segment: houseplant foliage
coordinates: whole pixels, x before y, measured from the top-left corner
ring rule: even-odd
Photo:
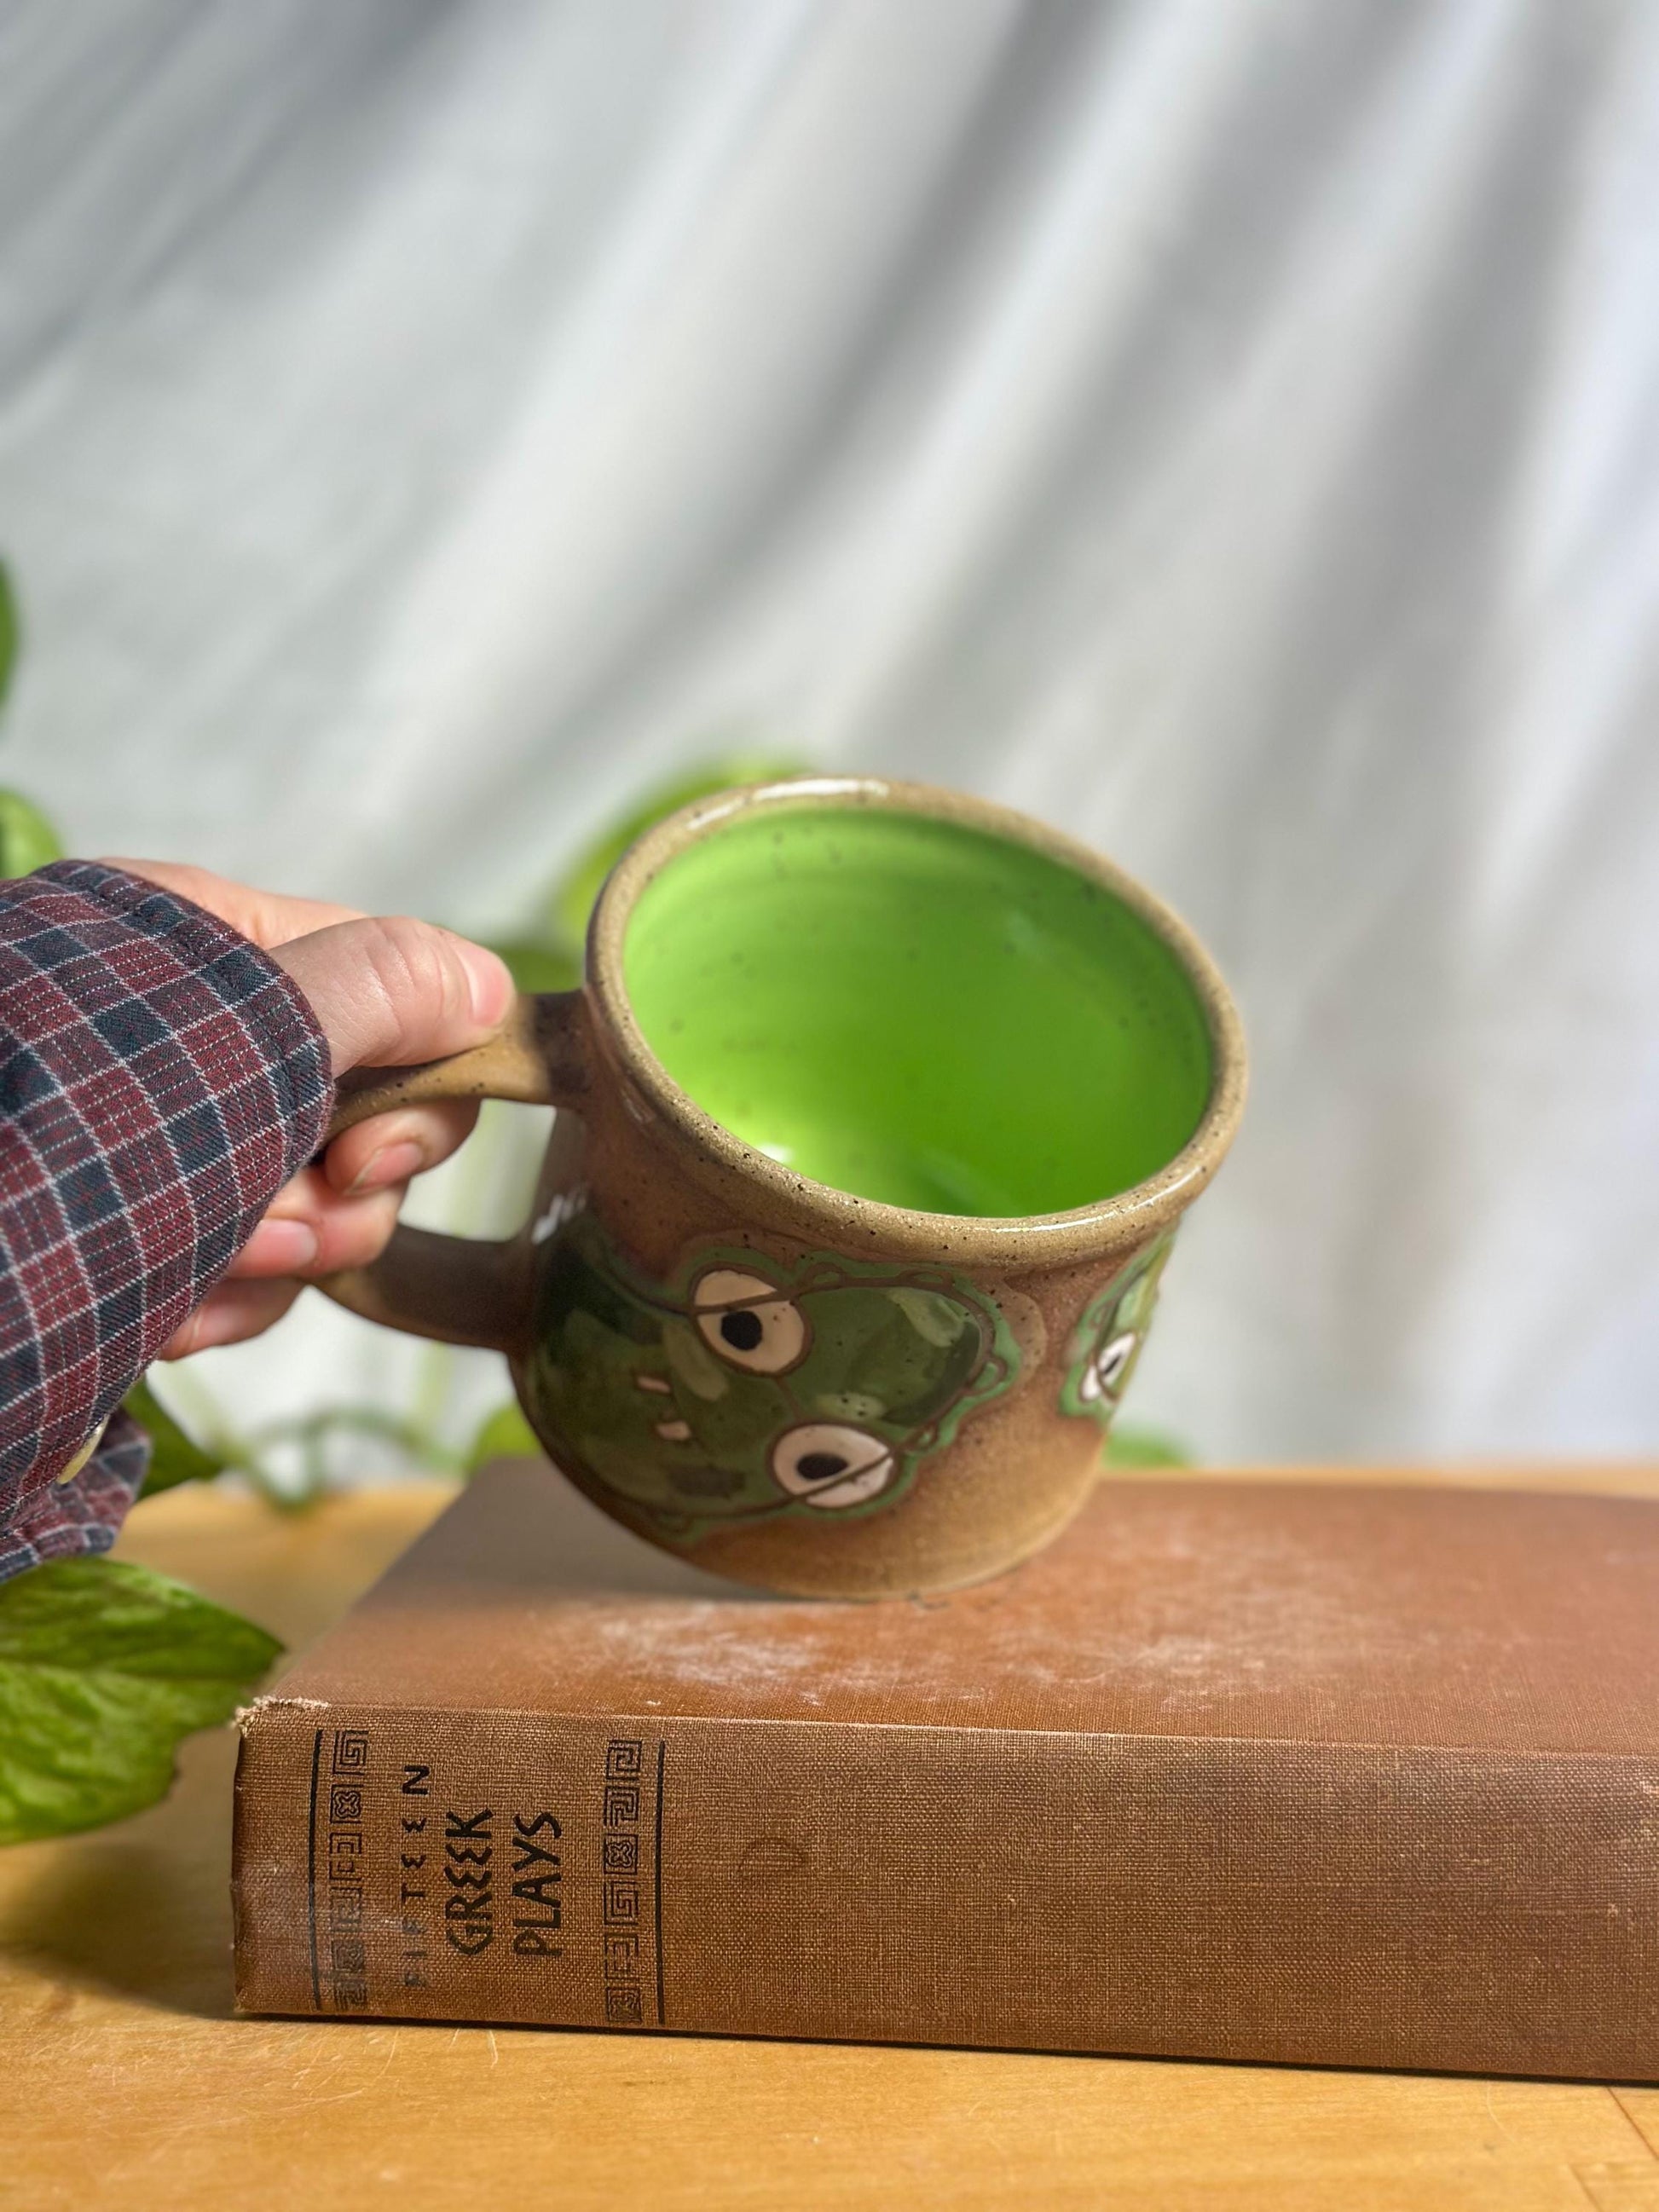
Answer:
[[[0,1586],[0,1844],[24,1841],[95,1826],[139,1810],[165,1796],[173,1778],[177,1745],[185,1735],[225,1722],[281,1652],[268,1633],[168,1578],[127,1561],[79,1557],[48,1562]]]
[[[14,790],[0,787],[0,878],[25,875],[61,856],[62,848],[49,822],[27,799]],[[0,708],[3,708],[15,663],[20,632],[17,604],[5,564],[0,562]]]

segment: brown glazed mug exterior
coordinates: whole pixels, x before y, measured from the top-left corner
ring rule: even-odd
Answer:
[[[654,1543],[735,1580],[787,1592],[872,1599],[939,1591],[988,1577],[1039,1549],[1074,1516],[1095,1482],[1106,1426],[1139,1351],[1171,1232],[1224,1158],[1242,1110],[1246,1080],[1243,1032],[1223,981],[1198,941],[1163,904],[1100,856],[1042,825],[976,798],[879,779],[820,777],[729,792],[688,806],[640,838],[611,873],[592,913],[582,988],[520,999],[497,1038],[452,1060],[346,1079],[335,1131],[395,1103],[470,1095],[554,1104],[558,1110],[531,1223],[498,1243],[400,1228],[375,1266],[330,1279],[329,1294],[365,1316],[416,1334],[504,1351],[526,1410],[556,1464],[606,1511]],[[623,935],[642,889],[690,845],[754,808],[865,807],[920,813],[1029,847],[1103,885],[1173,952],[1207,1025],[1212,1080],[1201,1119],[1177,1155],[1136,1187],[1070,1212],[1018,1219],[927,1212],[879,1203],[808,1180],[731,1133],[672,1081],[642,1036],[623,984]],[[874,1294],[889,1299],[939,1351],[951,1399],[902,1437],[822,1419],[791,1382],[804,1344],[856,1337],[847,1319]],[[705,1397],[728,1386],[776,1396],[779,1438],[752,1476],[674,1470]],[[604,1431],[615,1407],[616,1453],[572,1438]]]

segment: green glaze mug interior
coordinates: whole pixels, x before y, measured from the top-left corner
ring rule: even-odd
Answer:
[[[1212,1045],[1202,1006],[1170,945],[1110,890],[1042,853],[955,821],[918,814],[828,806],[740,815],[682,851],[643,887],[626,927],[622,959],[627,992],[642,1037],[668,1077],[721,1126],[758,1152],[820,1184],[887,1206],[952,1215],[1030,1218],[1081,1208],[1136,1185],[1173,1160],[1199,1127],[1212,1088]]]
[[[737,1578],[799,1592],[872,1596],[946,1588],[999,1571],[1054,1534],[1088,1493],[1099,1444],[1139,1352],[1173,1228],[1224,1156],[1243,1105],[1245,1061],[1236,1013],[1207,955],[1169,910],[1109,864],[1055,833],[980,800],[872,778],[760,787],[699,802],[647,833],[617,865],[595,905],[582,990],[525,999],[490,1044],[433,1066],[349,1079],[334,1126],[422,1097],[492,1095],[574,1109],[557,1121],[532,1223],[499,1245],[400,1229],[375,1267],[325,1285],[345,1304],[392,1326],[507,1351],[523,1406],[556,1463],[638,1534]]]

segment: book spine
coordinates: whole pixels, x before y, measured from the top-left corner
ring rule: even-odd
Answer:
[[[424,1711],[268,1699],[247,1717],[238,1775],[235,1872],[237,1998],[243,2011],[509,2022],[1647,2079],[1659,2075],[1659,1765],[1639,1759],[854,1725]]]

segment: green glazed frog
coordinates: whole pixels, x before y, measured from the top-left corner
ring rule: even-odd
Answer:
[[[1139,1356],[1172,1241],[1167,1235],[1145,1248],[1086,1305],[1072,1337],[1066,1375],[1060,1395],[1062,1410],[1071,1415],[1092,1417],[1103,1428],[1109,1428]]]
[[[563,1202],[548,1219],[552,1248],[542,1264],[533,1342],[521,1382],[535,1426],[613,1500],[661,1534],[681,1536],[759,1516],[867,1513],[902,1495],[920,1462],[950,1440],[963,1418],[1007,1388],[1018,1364],[1015,1340],[996,1307],[964,1281],[939,1266],[898,1269],[836,1257],[814,1256],[792,1267],[751,1248],[703,1247],[687,1254],[670,1282],[652,1281],[628,1261],[590,1214]]]

